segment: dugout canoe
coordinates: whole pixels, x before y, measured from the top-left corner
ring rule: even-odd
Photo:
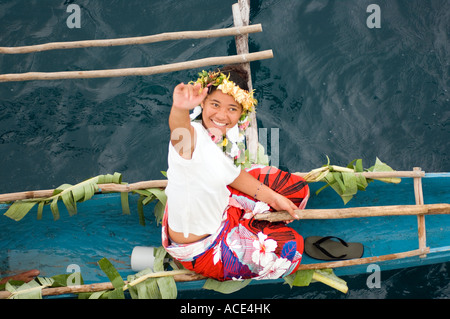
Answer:
[[[362,258],[349,261],[328,262],[314,259],[304,254],[301,267],[305,269],[318,268],[333,268],[336,275],[341,276],[367,273],[368,265],[377,264],[381,271],[441,263],[450,261],[450,173],[424,173],[418,178],[403,178],[400,184],[389,184],[378,181],[371,183],[365,192],[360,192],[345,206],[341,198],[329,188],[315,197],[314,192],[324,184],[319,182],[310,184],[312,194],[305,212],[308,217],[317,213],[317,217],[309,217],[289,224],[305,238],[311,236],[337,236],[349,242],[360,242],[365,246]],[[137,246],[161,246],[161,226],[156,224],[153,212],[153,204],[144,207],[146,226],[140,226],[136,211],[138,195],[128,194],[131,211],[130,216],[122,213],[120,193],[97,193],[92,199],[78,204],[78,214],[70,217],[64,206],[60,205],[61,218],[55,222],[48,206],[44,207],[42,220],[36,220],[36,207],[21,220],[17,222],[3,215],[11,204],[0,204],[0,225],[2,230],[0,244],[1,252],[0,272],[2,277],[30,269],[39,269],[43,277],[80,271],[86,284],[101,283],[109,281],[96,263],[102,258],[108,258],[124,278],[136,272],[132,270],[130,258],[133,248]],[[178,290],[201,290],[204,280],[177,282]],[[377,208],[395,212],[370,216],[354,217],[347,212],[356,211],[358,216]],[[330,212],[334,214],[331,218],[319,216],[324,212]],[[268,283],[268,281],[254,281],[250,284]],[[400,215],[395,214],[398,207],[402,211]],[[272,280],[276,283],[282,280]]]

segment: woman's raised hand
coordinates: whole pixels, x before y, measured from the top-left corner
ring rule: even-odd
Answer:
[[[207,88],[201,89],[201,84],[197,83],[193,84],[195,85],[190,84],[179,83],[175,88],[173,94],[173,106],[179,108],[179,109],[190,110],[199,105],[203,101],[207,94],[208,90]]]

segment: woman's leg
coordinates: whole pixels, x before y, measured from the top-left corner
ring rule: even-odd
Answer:
[[[300,263],[303,251],[303,237],[283,222],[274,223],[256,220],[248,213],[256,203],[254,199],[247,195],[230,188],[233,197],[245,209],[239,214],[229,214],[228,219],[233,220],[236,225],[229,233],[223,245],[228,247],[233,256],[227,251],[227,260],[233,260],[232,267],[224,268],[224,279],[238,278],[241,274],[235,272],[240,269],[235,264],[245,265],[249,270],[251,274],[247,272],[242,273],[246,278],[269,279],[287,275],[297,270]],[[258,166],[248,170],[250,174],[272,189],[290,199],[300,208],[304,208],[309,196],[309,188],[303,178],[272,167],[264,167]]]
[[[251,278],[260,279],[272,279],[288,275],[296,271],[300,263],[303,251],[303,238],[294,230],[282,222],[274,223],[256,220],[249,216],[256,203],[252,197],[230,188],[232,195],[230,203],[234,202],[237,205],[231,205],[226,212],[226,219],[222,224],[219,235],[204,252],[193,257],[178,259],[185,267],[198,273],[218,280],[245,279]],[[292,200],[297,206],[301,207],[305,205],[309,195],[308,186],[302,178],[271,167],[257,167],[249,170],[249,173],[271,188]],[[163,243],[166,249],[170,246],[166,239],[165,245],[163,236]]]

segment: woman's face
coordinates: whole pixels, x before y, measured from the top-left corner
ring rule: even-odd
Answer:
[[[221,134],[226,134],[227,130],[235,126],[239,120],[242,112],[242,107],[233,97],[218,90],[215,90],[205,98],[202,104],[203,109],[202,114],[203,125],[209,130],[220,130]]]

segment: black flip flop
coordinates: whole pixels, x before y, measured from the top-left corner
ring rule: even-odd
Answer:
[[[345,260],[357,258],[361,258],[363,254],[364,248],[361,243],[348,243],[341,239],[337,237],[333,236],[322,237],[318,236],[312,236],[305,239],[305,246],[304,250],[307,255],[315,259],[324,260]],[[333,238],[339,241],[331,240]]]

